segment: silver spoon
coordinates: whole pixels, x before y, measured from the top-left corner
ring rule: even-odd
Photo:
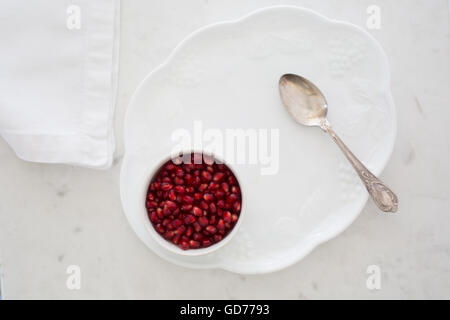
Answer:
[[[279,81],[279,90],[282,102],[285,108],[288,112],[298,123],[309,126],[318,126],[330,135],[345,155],[365,185],[372,198],[380,209],[385,212],[396,212],[398,207],[398,198],[385,184],[371,173],[348,148],[336,134],[332,129],[330,124],[327,119],[327,102],[321,91],[310,81],[300,76],[293,74],[284,74]]]

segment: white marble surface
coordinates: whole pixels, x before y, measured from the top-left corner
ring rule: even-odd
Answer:
[[[450,135],[447,130],[450,113],[450,46],[448,4],[446,0],[371,0],[320,1],[230,0],[170,0],[164,1],[122,0],[121,50],[119,94],[116,118],[116,132],[118,145],[114,167],[108,171],[97,171],[61,165],[47,165],[23,162],[16,157],[4,141],[0,140],[0,258],[5,298],[139,298],[285,298],[289,299],[338,298],[378,299],[383,298],[450,298],[450,218]],[[203,271],[184,269],[163,261],[147,249],[132,232],[121,210],[118,183],[122,145],[122,119],[131,94],[144,76],[164,60],[177,43],[190,32],[208,23],[236,18],[257,8],[277,4],[302,5],[333,18],[347,21],[366,27],[366,8],[373,3],[381,8],[381,29],[370,31],[384,47],[392,67],[392,90],[398,113],[398,138],[392,157],[382,176],[400,196],[399,215],[380,214],[372,203],[368,203],[355,223],[340,236],[322,245],[301,262],[280,272],[257,276],[242,276],[219,270]],[[82,273],[81,290],[68,290],[66,286],[66,267],[73,264],[80,265]],[[366,267],[374,264],[382,268],[381,290],[368,290],[366,286]]]

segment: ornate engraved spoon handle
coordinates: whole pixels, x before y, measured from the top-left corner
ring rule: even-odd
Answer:
[[[380,209],[385,212],[396,212],[398,208],[398,199],[396,195],[380,180],[370,172],[348,148],[332,129],[328,121],[324,121],[320,126],[323,130],[329,134],[343,152],[365,185],[372,198]]]

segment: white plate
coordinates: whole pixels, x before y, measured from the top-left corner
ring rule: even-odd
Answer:
[[[353,170],[332,140],[317,128],[303,127],[292,121],[281,105],[277,86],[279,77],[285,73],[297,73],[310,79],[323,91],[329,101],[329,118],[336,131],[348,145],[375,174],[379,174],[387,162],[393,148],[396,130],[396,115],[389,87],[389,67],[382,49],[372,37],[362,29],[347,23],[330,20],[312,11],[300,8],[283,6],[260,9],[239,20],[211,25],[194,32],[177,47],[165,63],[148,75],[138,88],[128,109],[125,122],[125,141],[126,149],[121,174],[121,195],[124,211],[132,227],[142,241],[159,256],[178,265],[195,268],[221,268],[243,274],[264,273],[282,269],[300,260],[319,244],[337,235],[352,223],[364,206],[368,196]],[[280,128],[280,165],[278,175],[261,176],[258,166],[233,166],[245,186],[246,216],[239,231],[229,244],[211,255],[192,257],[180,256],[165,250],[152,240],[144,226],[142,190],[147,186],[149,171],[172,151],[171,133],[180,127],[192,130],[194,120],[202,120],[204,128]]]

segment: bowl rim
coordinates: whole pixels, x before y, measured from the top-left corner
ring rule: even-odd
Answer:
[[[179,255],[188,256],[200,256],[209,254],[216,251],[224,246],[231,241],[238,231],[242,223],[243,213],[245,211],[244,193],[241,181],[237,175],[235,170],[230,163],[228,163],[217,156],[214,153],[203,150],[188,149],[188,150],[180,151],[167,156],[156,163],[153,168],[146,177],[142,195],[144,220],[145,228],[152,238],[157,243],[162,247],[171,252]],[[176,245],[165,239],[154,229],[153,225],[148,216],[148,213],[145,204],[149,185],[152,179],[167,161],[174,158],[175,155],[186,154],[188,153],[200,153],[214,158],[214,162],[217,160],[227,166],[233,174],[237,181],[241,192],[241,209],[238,220],[231,231],[220,241],[211,245],[211,246],[204,248],[183,250]]]

